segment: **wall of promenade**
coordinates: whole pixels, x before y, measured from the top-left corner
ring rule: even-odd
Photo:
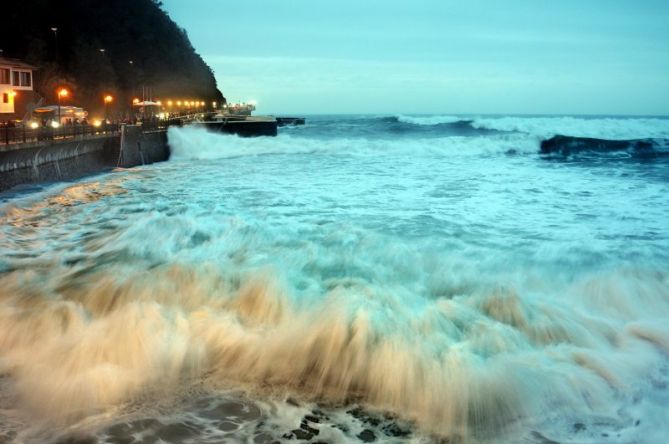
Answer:
[[[144,131],[138,126],[125,126],[119,133],[89,136],[70,139],[44,141],[6,146],[0,153],[0,192],[21,184],[69,180],[118,167],[129,167],[167,160],[169,156],[166,130]]]

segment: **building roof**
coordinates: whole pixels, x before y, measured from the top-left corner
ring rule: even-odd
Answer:
[[[0,66],[9,67],[18,69],[22,69],[37,70],[39,67],[26,63],[21,60],[12,58],[0,57]]]

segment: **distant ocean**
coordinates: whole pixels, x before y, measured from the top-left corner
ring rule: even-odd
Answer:
[[[69,438],[101,443],[332,442],[432,442],[443,438],[453,443],[661,443],[669,438],[669,151],[662,141],[669,138],[668,118],[366,115],[362,116],[307,116],[307,125],[281,128],[279,137],[246,139],[189,129],[170,129],[171,159],[167,162],[88,177],[74,183],[24,187],[0,194],[0,442],[39,443]],[[651,139],[659,141],[649,152],[586,150],[540,155],[540,142],[557,134],[610,140]]]

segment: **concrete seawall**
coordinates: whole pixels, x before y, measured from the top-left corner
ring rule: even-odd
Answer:
[[[122,128],[119,142],[120,152],[118,158],[113,166],[128,167],[147,164],[167,160],[170,154],[167,138],[167,131],[162,129],[153,131],[142,132],[140,128],[135,126],[126,126]]]
[[[168,160],[170,154],[167,137],[167,129],[163,128],[148,131],[134,125],[122,125],[119,133],[98,135],[76,136],[72,138],[17,144],[4,145],[0,147],[0,192],[21,184],[69,180],[118,167],[130,167]],[[191,126],[203,128],[212,132],[234,134],[244,137],[277,136],[277,122],[275,118],[251,117],[240,119],[231,118],[219,121],[190,123]]]
[[[111,169],[118,166],[129,167],[167,160],[169,156],[166,130],[143,132],[139,126],[123,126],[120,135],[100,135],[78,140],[47,141],[20,145],[13,149],[0,152],[0,191],[22,184],[68,180]]]

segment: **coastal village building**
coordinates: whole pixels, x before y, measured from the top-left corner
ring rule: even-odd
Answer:
[[[10,58],[0,57],[0,122],[22,119],[26,113],[28,104],[33,102],[34,96],[34,78],[33,73],[37,68],[20,60]]]

